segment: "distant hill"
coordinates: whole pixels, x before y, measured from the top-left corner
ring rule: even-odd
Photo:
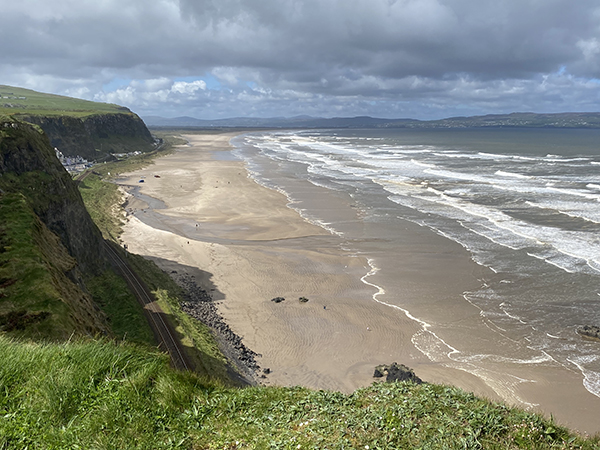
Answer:
[[[600,128],[600,113],[555,113],[551,114],[529,113],[513,113],[509,114],[496,114],[480,116],[464,117],[456,117],[438,120],[420,122],[412,126],[420,128],[459,128],[482,127],[520,127],[543,128]],[[402,123],[394,122],[388,126],[402,126]]]
[[[0,116],[7,116],[39,126],[48,136],[53,147],[57,148],[66,156],[81,156],[89,160],[102,160],[108,158],[111,153],[120,153],[136,151],[149,151],[155,149],[155,142],[142,120],[127,108],[112,104],[102,103],[43,93],[16,87],[0,85]]]
[[[128,108],[112,104],[95,102],[51,94],[44,93],[22,88],[3,85],[0,85],[0,114],[12,116],[17,115],[71,116],[80,118],[90,115],[102,113],[132,113]]]
[[[196,119],[192,117],[165,118],[156,116],[143,117],[146,124],[151,127],[186,127],[209,128],[217,127],[272,128],[419,128],[462,128],[485,127],[524,127],[547,128],[600,128],[600,113],[561,113],[549,114],[527,113],[513,113],[507,114],[449,118],[438,120],[423,121],[414,119],[392,119],[374,118],[369,116],[329,118],[302,116],[287,118],[278,117],[272,118],[236,118],[209,120]]]
[[[222,127],[267,128],[361,128],[384,127],[388,124],[394,122],[401,123],[405,122],[410,123],[418,121],[408,119],[404,120],[375,118],[366,116],[348,118],[348,117],[325,118],[306,116],[299,116],[288,118],[281,117],[267,118],[257,118],[243,117],[209,120],[196,119],[192,117],[165,118],[157,116],[148,116],[143,118],[148,127],[197,127],[201,128]]]

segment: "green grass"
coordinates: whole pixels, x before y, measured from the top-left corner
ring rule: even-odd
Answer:
[[[118,243],[118,237],[122,233],[123,219],[120,206],[122,202],[122,195],[119,191],[117,186],[113,183],[105,181],[102,177],[91,173],[79,185],[79,190],[87,210],[95,224],[100,230],[104,238]]]
[[[28,115],[59,116],[69,116],[81,118],[90,115],[102,113],[128,113],[128,109],[113,104],[101,103],[77,99],[68,97],[42,93],[22,88],[0,85],[0,114],[23,116]]]
[[[161,307],[180,336],[182,342],[188,350],[188,355],[194,364],[195,369],[198,373],[218,379],[225,383],[230,383],[226,368],[227,362],[220,350],[209,328],[199,321],[182,311],[180,306],[182,295],[181,289],[170,277],[152,262],[138,255],[130,254],[129,263],[155,295]]]
[[[210,383],[192,374],[170,371],[167,356],[128,344],[117,345],[105,342],[77,342],[60,345],[27,344],[12,342],[0,336],[0,352],[3,356],[3,363],[0,367],[0,449],[48,448],[95,448],[99,449],[154,448],[179,448],[171,444],[176,440],[185,440],[186,423],[179,418],[190,398],[212,388]]]
[[[108,268],[102,275],[86,278],[86,285],[98,305],[106,315],[111,329],[116,338],[124,340],[152,345],[156,345],[152,331],[145,317],[141,306],[135,297],[129,290],[125,280]]]
[[[539,416],[483,400],[454,388],[434,385],[416,385],[409,382],[374,385],[347,395],[341,393],[300,388],[226,388],[205,378],[171,369],[165,356],[130,344],[89,341],[58,345],[16,343],[0,336],[0,353],[4,356],[0,369],[0,448],[83,449],[382,449],[519,449],[598,448],[600,440],[581,438]]]
[[[91,299],[66,277],[64,273],[75,267],[75,261],[61,244],[57,236],[50,232],[34,213],[23,194],[0,194],[0,330],[15,337],[56,340],[67,339],[72,333],[85,334],[103,332],[101,316],[97,318],[96,323],[86,320],[86,306]]]

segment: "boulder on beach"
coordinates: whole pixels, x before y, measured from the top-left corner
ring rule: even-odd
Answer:
[[[581,335],[585,337],[600,340],[600,327],[596,326],[585,325],[577,329],[577,332]]]
[[[419,377],[415,375],[414,371],[405,365],[394,362],[390,365],[380,365],[376,366],[373,377],[377,378],[381,378],[386,375],[386,382],[401,381],[411,381],[418,384],[424,383]]]

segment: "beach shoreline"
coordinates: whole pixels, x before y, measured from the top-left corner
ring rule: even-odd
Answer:
[[[410,311],[388,304],[380,286],[385,285],[388,294],[393,290],[408,303],[426,292],[434,305],[436,293],[458,297],[481,283],[482,271],[461,247],[412,224],[406,226],[406,243],[397,263],[405,278],[394,283],[374,266],[369,258],[343,248],[343,238],[301,217],[283,194],[260,185],[248,177],[244,163],[229,157],[231,134],[188,135],[189,144],[140,171],[122,176],[119,182],[130,194],[129,214],[122,238],[132,252],[153,258],[165,270],[169,262],[200,269],[194,281],[210,293],[225,321],[249,349],[259,354],[258,364],[271,372],[261,381],[266,385],[296,385],[349,392],[373,383],[373,368],[380,364],[401,363],[413,368],[418,376],[426,381],[457,386],[493,400],[507,400],[480,377],[440,361],[432,361],[415,346],[414,337],[422,334],[424,325],[410,315]],[[531,394],[535,410],[551,411],[561,400],[560,394],[543,405],[538,399],[553,390],[547,386],[540,391],[525,385],[518,387],[519,395]],[[328,209],[338,208],[340,216],[355,214],[349,199],[324,197]],[[480,312],[465,301],[456,315],[463,321]],[[554,414],[561,423],[572,424],[573,411],[567,409],[564,415]],[[577,392],[585,407],[593,411],[596,404],[586,398],[581,387]],[[436,257],[414,250],[427,245],[439,252]],[[593,424],[576,418],[586,431],[594,432]],[[563,389],[574,389],[575,383],[563,381]],[[276,297],[284,297],[285,301],[277,303],[270,300]],[[441,278],[443,288],[434,286]],[[305,304],[300,297],[309,298]]]

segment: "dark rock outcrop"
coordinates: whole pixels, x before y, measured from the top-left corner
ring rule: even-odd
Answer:
[[[593,339],[600,340],[600,327],[594,326],[585,325],[577,329],[577,332],[584,337]]]
[[[405,365],[394,362],[390,365],[382,365],[376,366],[373,377],[378,378],[386,377],[386,382],[401,381],[411,381],[418,384],[424,383],[419,377],[415,375],[414,371]]]
[[[254,378],[259,368],[256,358],[259,355],[245,346],[241,337],[234,333],[219,313],[215,304],[210,294],[198,285],[192,277],[186,274],[180,274],[173,270],[170,275],[173,280],[183,289],[184,297],[181,307],[184,312],[208,326],[212,330],[221,350],[228,360],[233,362],[241,373],[249,379]]]
[[[12,119],[1,119],[0,124],[0,188],[7,192],[20,192],[25,196],[35,213],[48,228],[57,235],[70,254],[77,259],[78,266],[82,271],[94,273],[104,265],[100,256],[104,254],[101,234],[89,216],[76,185],[56,157],[46,135],[37,130],[31,125]]]
[[[52,146],[57,148],[66,156],[74,156],[78,155],[89,160],[101,160],[111,153],[118,153],[136,151],[151,151],[154,147],[154,140],[144,123],[138,116],[128,111],[114,114],[95,114],[80,118],[71,116],[46,116],[36,115],[20,117],[24,121],[37,125],[47,134]]]
[[[30,331],[37,336],[44,336],[48,333],[56,338],[67,339],[72,335],[110,335],[110,329],[105,316],[86,289],[83,278],[101,273],[109,266],[104,254],[104,246],[101,234],[87,212],[76,185],[58,160],[45,134],[34,126],[11,118],[0,118],[0,199],[3,208],[9,208],[17,213],[14,223],[23,228],[23,242],[12,240],[20,248],[33,248],[31,254],[28,249],[23,255],[27,272],[22,278],[14,280],[16,288],[3,283],[4,288],[8,288],[8,297],[15,296],[19,303],[8,302],[3,305],[2,330],[8,332]],[[32,288],[31,274],[46,280],[40,296],[44,301],[29,298],[18,294]],[[61,311],[60,318],[49,311]],[[0,224],[12,226],[13,222]]]

